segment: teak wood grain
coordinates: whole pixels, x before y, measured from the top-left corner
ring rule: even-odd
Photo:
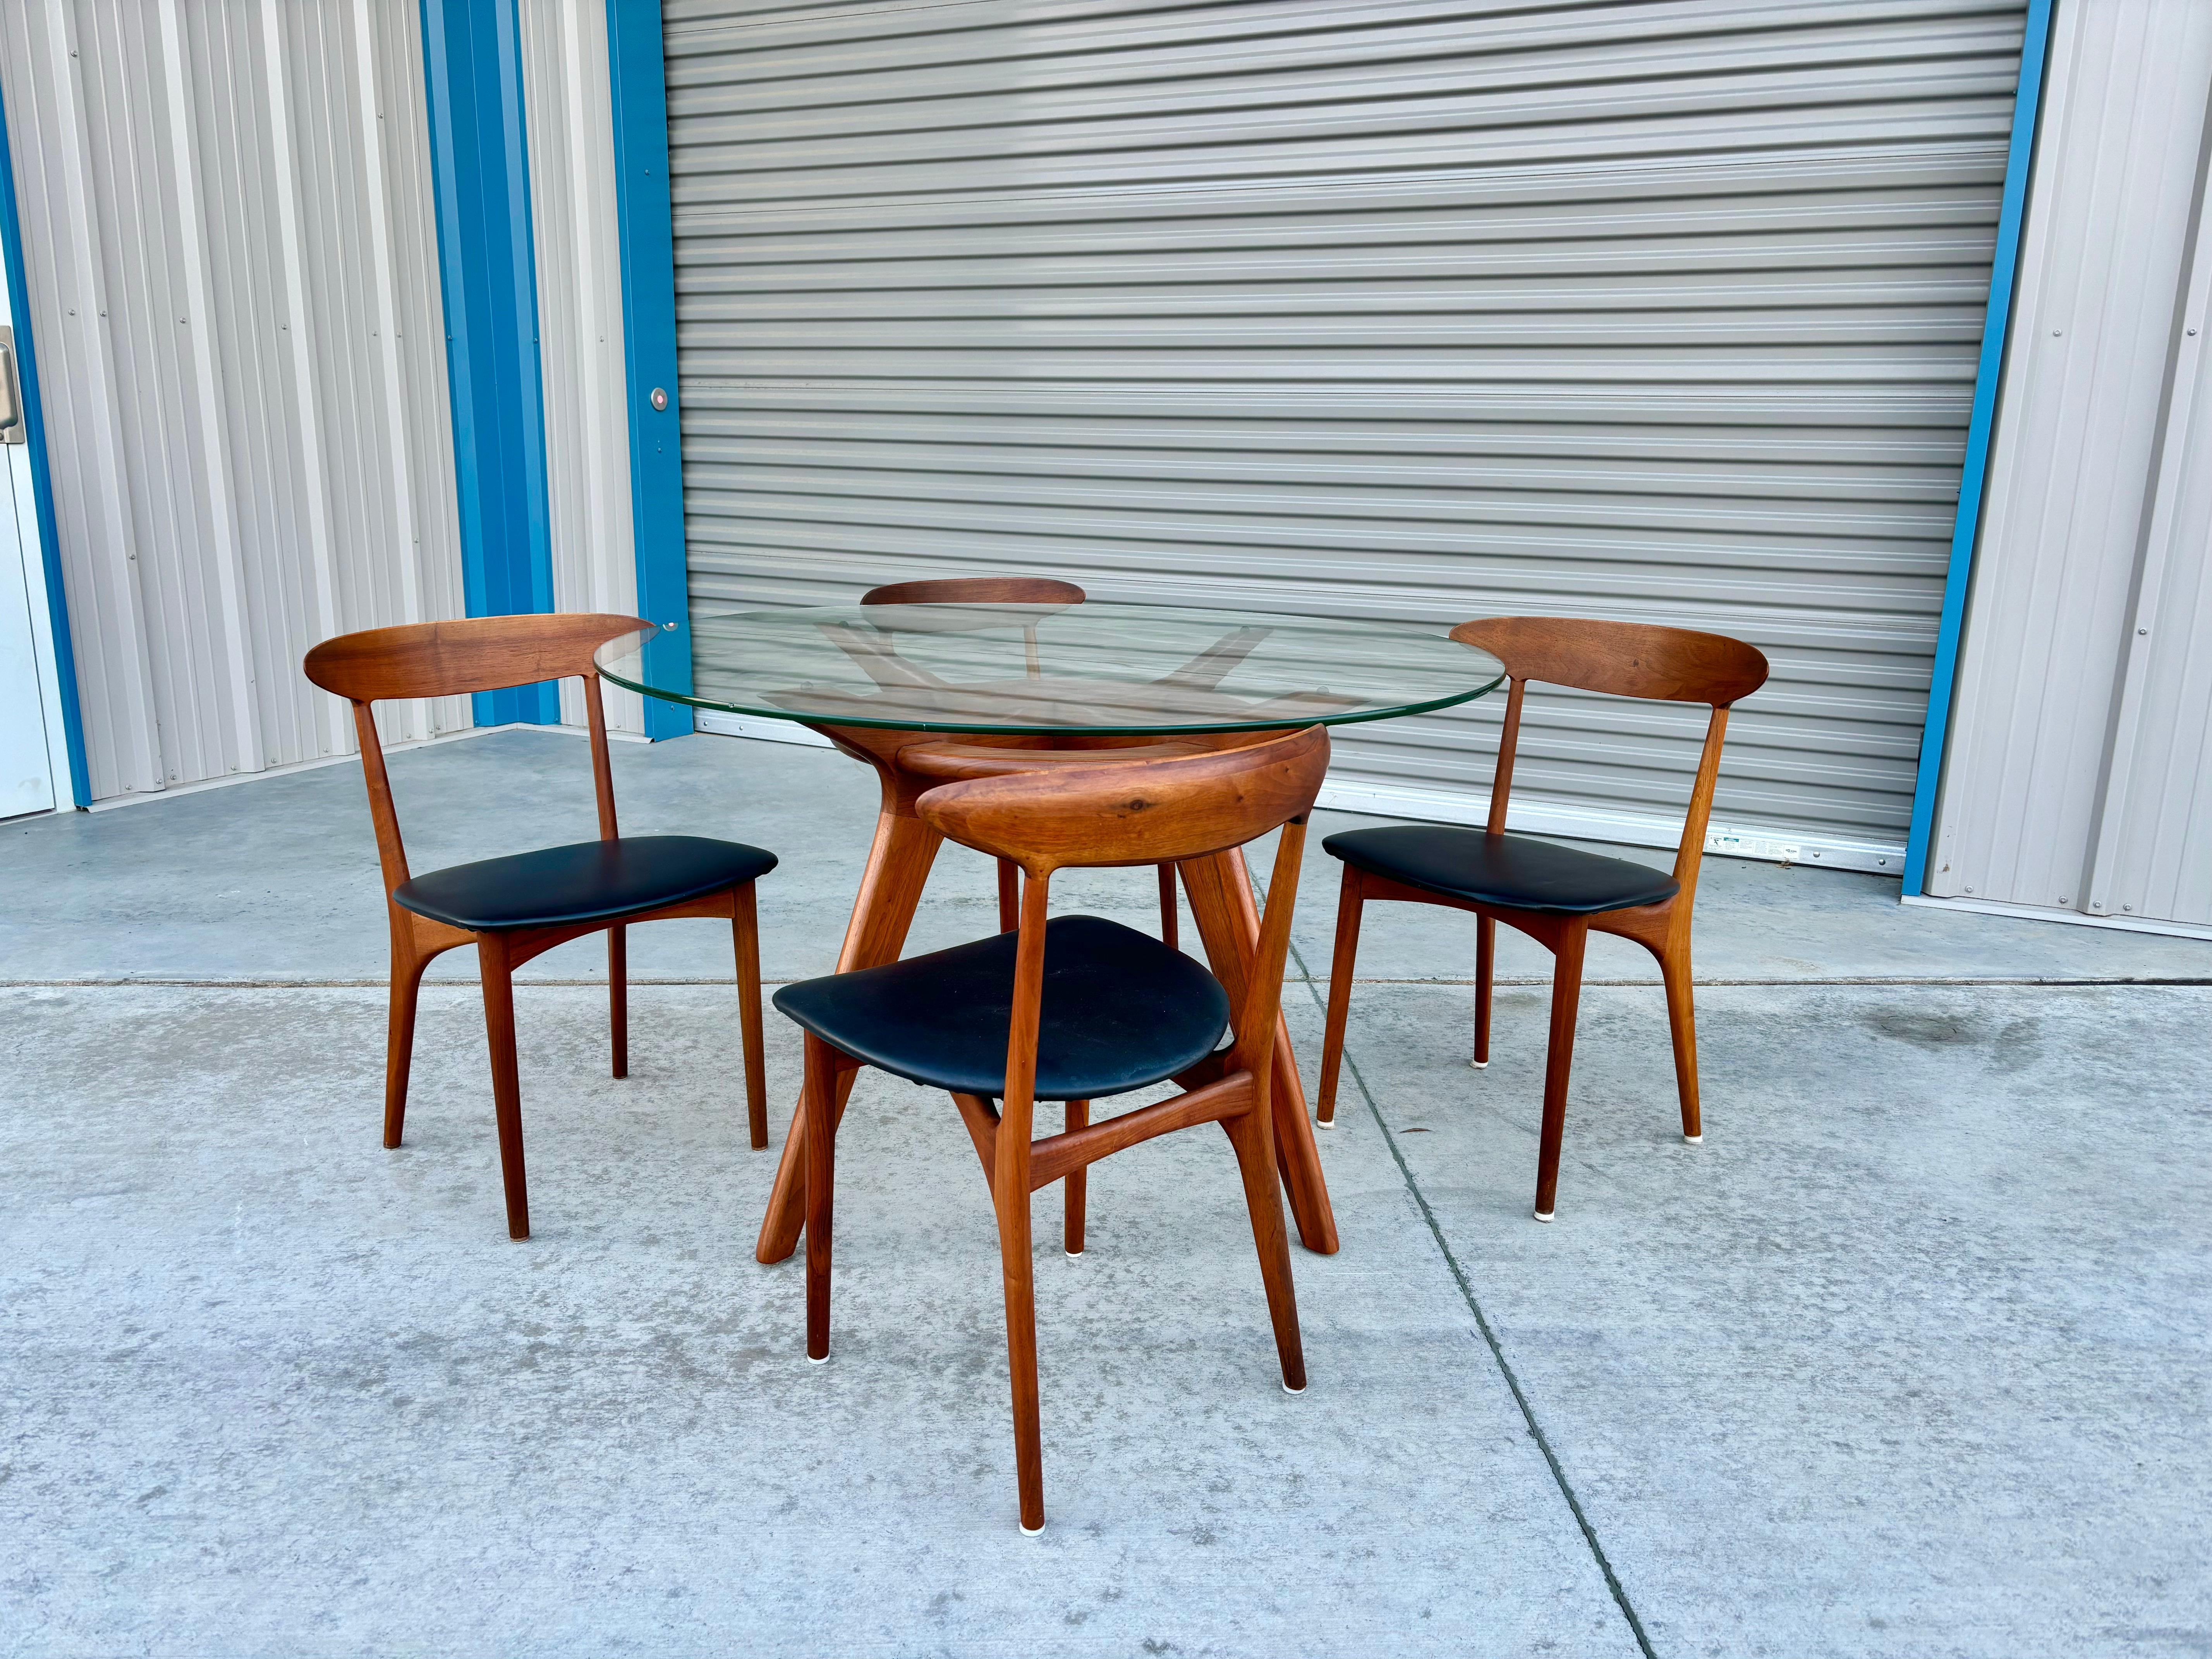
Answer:
[[[530,1236],[511,979],[515,969],[562,942],[598,931],[608,934],[611,1072],[617,1079],[628,1076],[627,927],[635,923],[681,917],[724,917],[732,923],[750,1137],[756,1149],[767,1146],[764,1043],[755,899],[750,880],[722,893],[586,923],[471,932],[405,909],[392,896],[410,875],[374,712],[377,701],[460,695],[569,677],[583,681],[599,838],[613,842],[619,834],[600,682],[592,655],[602,643],[655,625],[617,613],[508,615],[355,632],[325,641],[307,652],[302,668],[310,682],[351,702],[386,898],[392,963],[383,1145],[401,1146],[421,980],[430,962],[446,951],[476,945],[484,998],[501,1162],[511,1237]]]
[[[860,602],[865,605],[1036,605],[1054,606],[1085,603],[1086,592],[1078,585],[1057,579],[1024,576],[921,580],[879,586],[866,592]],[[993,625],[992,618],[981,617],[975,623],[978,627]]]
[[[1327,768],[1328,737],[1320,727],[1193,756],[1050,766],[1033,774],[1000,774],[934,786],[914,800],[915,814],[929,833],[1010,860],[1024,874],[1002,1100],[957,1093],[952,1097],[983,1168],[1000,1230],[1021,1525],[1032,1533],[1044,1525],[1030,1198],[1038,1188],[1065,1182],[1063,1248],[1081,1250],[1083,1173],[1098,1159],[1176,1130],[1212,1121],[1224,1127],[1240,1169],[1285,1389],[1302,1391],[1305,1376],[1273,1141],[1271,1086],[1277,1070],[1282,979],[1308,815]],[[1034,1139],[1035,1086],[1050,881],[1059,869],[1152,863],[1219,864],[1231,848],[1281,828],[1266,908],[1238,985],[1230,986],[1233,1042],[1229,1053],[1194,1067],[1179,1096],[1092,1122],[1090,1102],[1068,1102],[1060,1133]],[[854,1063],[810,1033],[800,1117],[804,1123],[808,1356],[828,1356],[838,1092]]]
[[[1326,764],[1328,734],[1318,726],[1273,742],[1180,757],[1060,766],[943,784],[918,802],[918,814],[943,836],[1012,861],[1035,878],[1066,866],[1108,867],[1187,860],[1240,847],[1304,809],[1285,805],[1306,794],[1316,753]]]
[[[1498,923],[1502,921],[1548,947],[1556,957],[1534,1213],[1544,1221],[1553,1216],[1583,957],[1589,932],[1606,933],[1635,940],[1656,958],[1665,988],[1683,1134],[1693,1145],[1702,1140],[1692,988],[1691,941],[1694,900],[1729,707],[1765,684],[1769,666],[1758,649],[1727,636],[1652,625],[1588,619],[1521,617],[1468,621],[1452,629],[1451,638],[1494,654],[1505,666],[1509,688],[1486,833],[1504,836],[1526,689],[1533,681],[1605,694],[1708,705],[1711,710],[1672,872],[1678,891],[1661,902],[1581,915],[1479,902],[1402,884],[1346,863],[1340,887],[1317,1112],[1323,1124],[1333,1122],[1360,926],[1365,903],[1375,900],[1422,903],[1470,911],[1479,918],[1473,1065],[1487,1066]]]

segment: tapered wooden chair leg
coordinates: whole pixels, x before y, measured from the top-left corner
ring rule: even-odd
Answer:
[[[1290,1393],[1303,1393],[1307,1382],[1296,1305],[1281,1191],[1277,1176],[1269,1123],[1264,1114],[1254,1111],[1222,1121],[1238,1161],[1278,1352],[1283,1386]]]
[[[1010,859],[1000,858],[998,861],[998,893],[1000,923],[1001,932],[1012,932],[1019,927],[1020,872],[1018,866]]]
[[[820,1363],[829,1357],[835,1143],[834,1105],[836,1071],[833,1048],[810,1033],[805,1042],[805,1071],[801,1104],[808,1134],[805,1183],[806,1207],[805,1231],[807,1350],[809,1358]]]
[[[607,944],[611,1040],[612,1076],[618,1080],[628,1077],[629,1011],[628,1007],[626,927],[617,925],[609,928]]]
[[[1547,1222],[1553,1217],[1567,1093],[1588,929],[1587,921],[1577,919],[1565,925],[1555,947],[1556,958],[1542,1112],[1539,1170],[1534,1212],[1536,1219]]]
[[[518,1063],[511,969],[504,941],[494,934],[479,939],[478,947],[500,1154],[511,1238],[526,1240],[530,1235],[520,1099]]]
[[[750,1144],[755,1151],[768,1147],[763,1017],[756,892],[750,883],[735,890],[733,930]]]
[[[775,1178],[769,1206],[756,1243],[756,1260],[766,1266],[787,1260],[799,1246],[804,1229],[807,1168],[805,1118],[802,1103],[793,1113]],[[842,1121],[858,1070],[841,1071],[832,1088],[832,1132]]]
[[[385,1148],[398,1148],[401,1144],[411,1064],[411,1052],[421,980],[431,957],[401,958],[395,953],[392,969],[391,997],[387,1036],[387,1066],[383,1139]]]
[[[1358,870],[1347,863],[1341,880],[1316,1116],[1322,1127],[1333,1127],[1351,992],[1364,906],[1364,891]]]
[[[1471,1064],[1475,1069],[1486,1067],[1490,1060],[1489,1048],[1492,1006],[1497,932],[1497,921],[1487,916],[1479,918],[1477,979],[1475,996],[1474,1041]]]
[[[1088,1170],[1080,1167],[1064,1177],[1064,1252],[1071,1257],[1083,1254]],[[1065,1106],[1065,1128],[1071,1132],[1086,1127],[1089,1121],[1088,1101],[1068,1101]]]
[[[1020,1522],[1025,1533],[1042,1530],[1045,1520],[1042,1475],[1041,1431],[1029,1193],[1020,1192],[1003,1195],[997,1205],[1000,1233]]]
[[[1177,878],[1176,866],[1170,863],[1158,866],[1161,921],[1161,939],[1171,949],[1179,949],[1178,926]]]
[[[1687,950],[1673,956],[1662,955],[1660,963],[1667,1003],[1680,1100],[1682,1133],[1686,1142],[1700,1144],[1702,1137],[1693,1010],[1692,975]]]

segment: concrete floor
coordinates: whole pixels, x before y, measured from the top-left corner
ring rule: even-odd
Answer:
[[[1370,908],[1339,1130],[1321,1139],[1345,1249],[1293,1257],[1313,1386],[1281,1394],[1231,1158],[1212,1135],[1172,1136],[1100,1166],[1085,1258],[1039,1250],[1048,1530],[1015,1530],[994,1236],[972,1153],[944,1100],[871,1074],[842,1142],[836,1354],[806,1366],[799,1274],[750,1259],[773,1159],[744,1145],[726,927],[667,923],[635,933],[633,1077],[606,1077],[598,957],[580,944],[540,959],[520,1001],[535,1237],[504,1238],[471,963],[457,953],[426,995],[406,1147],[378,1148],[384,927],[358,771],[345,765],[103,812],[0,824],[0,1654],[452,1653],[2170,1655],[2212,1652],[2212,1338],[2211,945],[1899,907],[1893,882],[1721,860],[1708,866],[1698,931],[1706,1144],[1680,1143],[1661,1002],[1635,953],[1592,951],[1557,1224],[1529,1222],[1545,991],[1504,989],[1492,1068],[1464,1066],[1471,929],[1444,912]],[[785,855],[760,890],[769,978],[829,967],[866,842],[874,792],[860,769],[828,751],[702,738],[616,751],[625,828],[732,835]],[[393,769],[417,867],[592,833],[583,745],[515,732],[395,756]],[[1311,1082],[1337,870],[1316,852],[1306,872],[1289,1017]],[[967,854],[944,863],[913,948],[969,938],[994,925],[988,866]],[[1150,882],[1115,872],[1066,881],[1063,902],[1144,921]],[[771,1017],[772,1119],[787,1115],[799,1045]],[[1508,978],[1545,977],[1534,950],[1504,954]]]

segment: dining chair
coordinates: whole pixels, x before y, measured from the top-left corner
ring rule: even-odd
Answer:
[[[387,900],[392,969],[383,1145],[400,1146],[420,982],[428,963],[441,952],[472,943],[477,950],[487,1020],[495,1117],[511,1237],[529,1237],[512,981],[514,969],[558,944],[596,931],[607,933],[613,1077],[628,1075],[627,927],[636,922],[677,917],[728,918],[733,925],[750,1145],[767,1146],[763,1040],[755,880],[777,866],[775,854],[750,845],[688,836],[619,836],[599,678],[592,654],[605,641],[655,624],[613,614],[535,614],[395,626],[337,636],[312,648],[303,664],[309,681],[351,702]],[[372,708],[378,700],[454,696],[571,677],[582,678],[600,838],[410,875]]]
[[[1269,1087],[1282,978],[1307,817],[1328,765],[1328,738],[1316,726],[1246,747],[1188,757],[1079,767],[940,784],[918,798],[919,817],[947,838],[1013,861],[1025,872],[1018,930],[897,963],[784,987],[774,1001],[805,1030],[806,1352],[817,1362],[828,1358],[836,1083],[841,1073],[866,1065],[951,1094],[981,1161],[996,1212],[1001,1247],[1021,1527],[1035,1534],[1044,1522],[1030,1199],[1036,1189],[1063,1181],[1066,1247],[1080,1248],[1083,1173],[1097,1160],[1175,1130],[1218,1121],[1238,1162],[1285,1390],[1303,1392],[1305,1377],[1269,1111]],[[1279,826],[1282,829],[1243,1006],[1233,1012],[1224,987],[1195,959],[1119,923],[1091,915],[1048,916],[1049,881],[1060,868],[1170,864],[1236,848]],[[1170,1079],[1180,1093],[1093,1123],[1090,1103]],[[1037,1101],[1065,1102],[1063,1133],[1031,1140]],[[1233,1029],[1233,1047],[1216,1052],[1224,1030]]]
[[[877,586],[862,594],[862,605],[998,605],[1064,606],[1085,603],[1086,592],[1076,584],[1052,578],[1019,576],[915,580]],[[999,906],[1001,932],[1012,932],[1018,925],[1019,883],[1017,866],[1012,860],[998,860]],[[1162,864],[1158,871],[1162,939],[1173,948],[1178,944],[1178,915],[1176,876],[1171,866]],[[1034,622],[1025,626],[1029,675],[1036,678],[1042,672]],[[977,627],[994,625],[995,617],[979,620]]]
[[[1324,1127],[1332,1125],[1363,907],[1370,900],[1406,901],[1473,911],[1479,918],[1473,1066],[1487,1066],[1497,923],[1502,921],[1550,948],[1555,960],[1534,1217],[1553,1220],[1576,1019],[1587,937],[1591,931],[1620,935],[1645,946],[1658,960],[1668,1007],[1685,1141],[1701,1143],[1690,956],[1692,906],[1729,707],[1765,683],[1769,665],[1757,648],[1720,635],[1622,622],[1522,616],[1471,621],[1453,629],[1450,638],[1491,653],[1504,665],[1510,687],[1486,829],[1402,824],[1340,832],[1323,840],[1324,851],[1344,862],[1316,1115]],[[1532,680],[1614,696],[1710,705],[1711,711],[1672,872],[1504,831],[1525,690]]]

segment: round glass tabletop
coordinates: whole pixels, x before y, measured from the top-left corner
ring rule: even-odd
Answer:
[[[995,734],[1121,734],[1245,731],[1373,720],[1439,708],[1481,696],[1501,683],[1504,668],[1493,656],[1418,627],[1095,601],[1064,605],[883,605],[703,613],[693,618],[692,688],[656,684],[643,647],[655,635],[642,630],[602,645],[595,658],[605,679],[635,690],[704,708],[823,725]]]

